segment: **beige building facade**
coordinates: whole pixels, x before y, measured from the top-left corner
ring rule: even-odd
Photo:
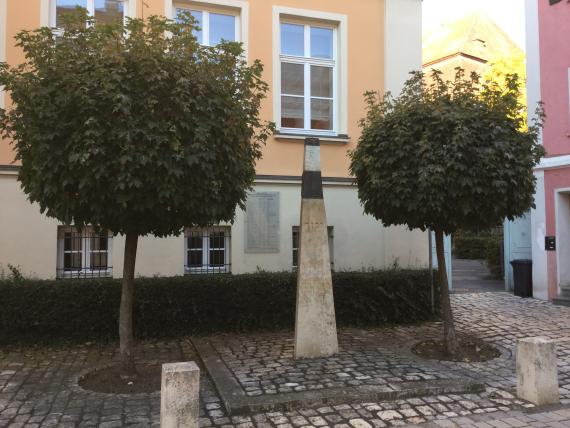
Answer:
[[[364,214],[349,172],[348,151],[356,147],[360,131],[357,123],[365,115],[363,93],[370,90],[399,92],[410,71],[421,69],[421,0],[144,0],[0,0],[0,60],[13,65],[22,62],[22,53],[14,44],[14,36],[19,30],[56,25],[61,16],[76,5],[85,7],[100,21],[159,15],[175,18],[180,11],[188,10],[200,23],[199,42],[215,45],[221,38],[243,42],[248,60],[260,59],[264,65],[264,77],[271,89],[261,111],[262,118],[276,122],[278,132],[268,141],[257,167],[258,176],[245,211],[238,210],[234,224],[207,229],[189,229],[179,236],[167,238],[142,237],[138,249],[137,274],[142,276],[211,273],[245,273],[259,270],[278,271],[291,270],[295,267],[301,197],[300,188],[303,158],[303,140],[308,136],[319,137],[322,145],[322,169],[332,265],[335,270],[373,270],[391,266],[418,267],[428,265],[428,235],[402,227],[386,228],[373,218]],[[122,273],[124,238],[120,236],[100,236],[88,231],[79,232],[41,214],[38,207],[28,202],[17,181],[18,168],[9,141],[0,142],[0,270],[13,265],[25,275],[40,278],[106,276],[120,277]],[[0,106],[10,107],[10,98],[3,93]]]

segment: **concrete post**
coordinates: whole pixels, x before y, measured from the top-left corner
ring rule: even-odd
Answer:
[[[309,138],[305,140],[304,169],[302,180],[302,194],[298,266],[295,333],[295,358],[327,357],[338,352],[338,344],[335,315],[326,216],[323,195],[321,171],[320,166],[320,144],[318,138]]]
[[[518,381],[517,386],[517,394],[519,398],[526,400],[538,406],[543,405],[560,403],[559,394],[556,349],[555,343],[547,338],[543,337],[532,337],[518,340],[517,349],[516,364]]]
[[[199,412],[199,389],[200,371],[195,362],[182,362],[180,363],[163,364],[162,368],[161,391],[161,428],[175,428],[179,427],[198,428]]]

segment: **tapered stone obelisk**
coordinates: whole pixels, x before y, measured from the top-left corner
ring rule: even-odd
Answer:
[[[324,203],[320,162],[320,144],[318,138],[309,138],[305,140],[304,165],[302,180],[302,191],[297,284],[295,338],[295,358],[327,357],[338,352],[338,343],[335,316],[326,215]]]

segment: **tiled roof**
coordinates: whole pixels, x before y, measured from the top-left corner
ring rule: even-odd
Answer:
[[[478,11],[452,23],[443,25],[432,30],[423,38],[423,64],[427,65],[458,54],[468,55],[484,62],[491,61],[496,58],[520,52],[522,51],[503,30],[482,11]]]

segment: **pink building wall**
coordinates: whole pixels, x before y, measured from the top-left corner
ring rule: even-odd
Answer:
[[[539,0],[539,28],[540,46],[541,90],[542,100],[545,104],[547,120],[543,135],[545,148],[548,157],[561,155],[570,153],[570,95],[568,70],[570,66],[570,5],[565,1],[550,6],[547,0]]]
[[[570,188],[570,166],[565,168],[555,169],[545,171],[544,177],[545,181],[546,231],[546,236],[557,236],[556,225],[556,206],[557,190]],[[556,252],[547,252],[547,266],[548,274],[547,278],[548,284],[548,295],[551,300],[559,294],[558,285],[558,270],[557,261],[558,257]],[[566,244],[559,239],[558,245],[558,251],[560,251],[561,246]]]
[[[569,272],[563,262],[570,253],[570,236],[566,224],[570,224],[569,211],[562,205],[570,203],[570,90],[569,86],[570,50],[570,3],[564,0],[551,6],[548,0],[527,0],[527,53],[528,57],[527,70],[529,97],[529,110],[534,110],[537,97],[544,103],[546,118],[542,141],[547,153],[546,157],[535,171],[538,180],[537,193],[535,197],[537,207],[532,213],[533,276],[534,288],[544,298],[553,299],[560,296],[560,284],[570,284]],[[544,244],[544,236],[555,236],[557,240],[557,251],[546,251]],[[532,24],[533,14],[538,23],[537,28]]]

